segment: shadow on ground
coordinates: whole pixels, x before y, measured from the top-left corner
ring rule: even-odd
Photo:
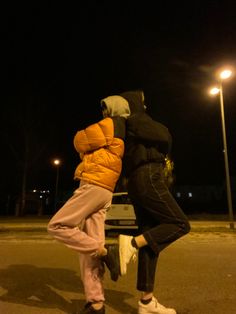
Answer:
[[[0,269],[0,285],[3,289],[4,293],[0,295],[0,302],[6,302],[31,306],[42,308],[56,308],[68,313],[72,313],[77,309],[82,309],[84,305],[83,292],[83,285],[77,273],[71,270],[60,268],[41,268],[28,264],[21,264],[19,265],[12,265],[5,269]],[[117,311],[124,313],[134,314],[137,310],[125,302],[128,299],[133,298],[133,295],[125,292],[108,289],[105,289],[106,300],[106,304]],[[67,293],[82,293],[82,299],[68,299],[68,297],[63,297],[63,291]]]

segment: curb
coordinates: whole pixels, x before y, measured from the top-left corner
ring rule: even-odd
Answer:
[[[47,232],[47,223],[49,222],[27,222],[29,223],[21,222],[6,222],[4,223],[0,222],[0,234],[2,233],[17,232]],[[225,221],[190,221],[191,228],[191,232],[231,232],[236,233],[236,225],[234,229],[230,228],[230,226],[229,222]]]

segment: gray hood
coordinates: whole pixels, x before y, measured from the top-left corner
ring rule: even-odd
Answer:
[[[130,110],[128,101],[124,98],[118,95],[112,95],[114,96],[109,96],[101,100],[101,106],[106,106],[108,113],[109,116],[111,117],[116,116],[120,116],[126,118],[130,115]]]

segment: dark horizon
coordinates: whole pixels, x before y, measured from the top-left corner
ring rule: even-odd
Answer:
[[[91,1],[72,8],[69,4],[46,5],[33,3],[6,7],[2,21],[2,90],[1,99],[2,107],[1,122],[2,160],[1,193],[4,198],[8,192],[20,192],[21,186],[22,163],[26,147],[29,151],[29,166],[27,188],[54,188],[56,171],[50,161],[54,158],[61,158],[63,162],[60,168],[60,187],[66,190],[74,188],[73,173],[79,159],[73,147],[73,137],[76,131],[102,119],[99,100],[109,95],[133,89],[143,89],[148,106],[147,110],[153,118],[165,124],[169,129],[173,137],[173,147],[172,156],[175,164],[176,184],[204,185],[211,184],[223,184],[225,177],[224,158],[219,97],[212,98],[207,95],[207,90],[215,81],[215,70],[224,64],[236,67],[236,20],[234,2],[208,1],[168,7],[164,2],[160,2],[157,10],[154,4],[134,3],[130,0],[124,5],[101,1]],[[235,76],[224,84],[224,93],[225,115],[230,173],[232,177],[236,177],[236,149],[235,145],[236,131],[236,102]]]

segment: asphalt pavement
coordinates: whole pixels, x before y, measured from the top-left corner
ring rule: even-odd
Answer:
[[[51,217],[0,217],[0,314],[71,314],[74,310],[82,307],[84,303],[84,296],[82,283],[80,277],[78,258],[77,254],[52,238],[46,233],[47,223]],[[161,253],[156,276],[155,294],[163,304],[175,307],[178,314],[236,314],[236,231],[231,229],[228,221],[225,218],[221,220],[189,220],[192,228],[190,233],[177,241]],[[135,287],[136,280],[137,262],[129,265],[127,275],[122,277],[116,282],[110,281],[109,272],[106,272],[104,281],[106,300],[106,314],[137,314],[137,303],[139,294]],[[116,238],[107,238],[106,241],[116,241]]]

